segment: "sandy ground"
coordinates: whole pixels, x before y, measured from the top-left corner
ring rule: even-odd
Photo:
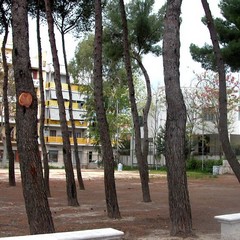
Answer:
[[[118,220],[109,219],[106,215],[106,211],[103,178],[103,170],[82,170],[82,174],[86,190],[82,191],[78,190],[79,207],[68,207],[66,199],[65,174],[64,170],[50,170],[50,184],[52,196],[49,201],[56,231],[77,231],[85,229],[89,229],[107,227],[112,227],[125,232],[124,239],[146,239],[153,240],[157,239],[170,240],[183,239],[169,236],[170,223],[169,219],[167,181],[165,175],[153,174],[150,173],[150,187],[152,202],[148,203],[142,202],[141,188],[138,172],[133,172],[123,171],[115,173],[118,201],[122,218]],[[223,214],[239,212],[240,187],[238,182],[233,175],[224,175],[216,177],[207,177],[200,179],[188,179],[193,221],[193,229],[196,237],[184,238],[189,240],[193,239],[208,240],[220,239],[220,225],[214,218],[214,216]],[[29,233],[22,193],[19,170],[16,170],[17,187],[9,187],[7,182],[8,178],[7,170],[0,168],[0,189],[1,193],[0,198],[0,237],[26,235]]]

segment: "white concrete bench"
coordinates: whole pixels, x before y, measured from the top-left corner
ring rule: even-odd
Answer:
[[[214,217],[217,221],[221,223],[221,239],[226,240],[239,240],[240,238],[240,213],[236,213],[234,214],[229,214],[216,216]]]
[[[109,240],[122,239],[122,238],[124,234],[123,232],[112,228],[104,228],[100,229],[97,229],[87,230],[68,232],[63,232],[44,234],[30,235],[22,236],[6,237],[0,238],[2,240],[91,240]]]

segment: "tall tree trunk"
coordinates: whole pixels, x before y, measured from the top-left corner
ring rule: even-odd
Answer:
[[[54,79],[56,90],[57,99],[59,110],[60,123],[61,127],[63,143],[63,156],[65,168],[66,178],[66,183],[68,203],[69,206],[79,206],[77,198],[76,184],[75,182],[72,162],[71,153],[71,146],[69,137],[69,133],[67,124],[65,107],[62,92],[62,88],[60,74],[60,66],[58,57],[54,32],[54,23],[52,15],[51,8],[50,0],[45,0],[45,5],[48,25],[49,37],[52,52],[54,69]]]
[[[226,81],[226,77],[225,68],[218,41],[217,33],[214,24],[211,12],[209,6],[208,1],[206,0],[202,0],[202,3],[205,13],[207,19],[207,23],[211,38],[213,46],[214,53],[216,58],[219,79],[219,131],[220,139],[224,153],[239,182],[240,182],[240,165],[237,159],[236,155],[232,149],[229,139],[228,130],[228,123],[227,116],[228,112],[227,107],[227,96]]]
[[[185,147],[186,115],[186,109],[181,91],[179,78],[180,78],[179,68],[180,50],[180,39],[179,35],[180,25],[180,16],[182,0],[168,0],[166,14],[164,21],[163,48],[163,54],[164,76],[167,105],[166,133],[165,137],[167,174],[169,194],[169,209],[172,226],[171,227],[171,235],[177,235],[183,233],[187,235],[192,233],[192,220],[186,172],[186,164],[184,151]]]
[[[4,72],[3,87],[3,93],[4,111],[4,115],[5,131],[6,143],[5,141],[6,146],[7,154],[9,162],[9,185],[12,186],[16,186],[15,174],[14,157],[14,153],[12,148],[11,135],[11,128],[9,120],[9,112],[8,91],[8,72],[9,70],[7,62],[6,53],[6,45],[8,37],[9,29],[8,31],[9,25],[8,21],[6,18],[4,12],[2,14],[2,24],[3,22],[5,32],[2,44],[2,49],[1,47],[2,55],[2,59]]]
[[[141,136],[139,119],[137,107],[135,97],[135,93],[132,74],[131,62],[129,46],[128,37],[128,31],[126,15],[125,9],[124,2],[123,0],[119,0],[119,3],[121,14],[123,30],[124,56],[125,64],[127,75],[128,80],[129,96],[131,104],[131,109],[134,127],[135,139],[135,148],[136,156],[138,163],[139,170],[141,182],[142,191],[143,199],[144,202],[151,202],[150,192],[149,187],[149,180],[148,165],[144,158],[142,151]]]
[[[150,80],[149,76],[146,69],[143,64],[140,58],[140,56],[139,56],[134,59],[136,59],[141,70],[144,76],[146,85],[147,93],[147,100],[143,110],[143,127],[144,131],[143,144],[143,151],[142,149],[143,155],[143,160],[146,167],[147,172],[148,170],[148,159],[147,161],[149,150],[149,145],[148,126],[148,116],[152,100],[152,96]]]
[[[117,198],[116,188],[114,176],[114,160],[112,147],[109,132],[109,128],[106,116],[104,105],[103,93],[102,64],[102,15],[101,0],[95,0],[95,29],[94,52],[94,97],[96,113],[98,125],[100,136],[104,168],[104,174],[105,194],[106,202],[108,217],[113,218],[121,218]]]
[[[65,32],[61,31],[62,41],[63,52],[64,60],[66,75],[66,81],[68,86],[69,98],[69,115],[71,123],[72,129],[73,140],[74,146],[74,152],[76,163],[76,168],[78,181],[80,190],[84,190],[85,189],[83,180],[81,172],[80,160],[78,152],[78,145],[77,141],[75,123],[73,118],[72,105],[72,94],[70,80],[67,63],[67,57],[65,45],[64,33]]]
[[[49,183],[49,166],[48,162],[49,162],[47,151],[45,143],[44,133],[45,119],[45,105],[44,88],[43,84],[44,84],[43,78],[42,67],[42,49],[41,45],[40,26],[40,15],[39,4],[39,0],[37,0],[37,4],[38,6],[37,11],[37,15],[36,20],[37,20],[36,24],[37,30],[38,53],[39,71],[39,77],[40,97],[41,101],[40,118],[40,122],[39,120],[40,128],[40,141],[43,159],[44,173],[44,179],[47,195],[49,197],[51,197],[51,195]]]
[[[29,52],[28,16],[27,0],[12,0],[12,18],[13,40],[13,60],[14,74],[16,89],[16,118],[17,140],[17,144],[20,162],[20,166],[23,190],[23,193],[30,231],[31,234],[50,233],[55,231],[46,193],[44,184],[41,161],[38,148],[37,117],[37,97],[35,91],[31,74],[31,68]]]

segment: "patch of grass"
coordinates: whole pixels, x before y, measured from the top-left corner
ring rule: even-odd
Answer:
[[[150,172],[148,173],[153,174],[158,174],[162,173],[167,174],[167,173],[166,169],[162,169],[156,170],[152,169],[148,171]]]
[[[49,169],[64,169],[64,166],[61,167],[57,166],[49,165]]]
[[[212,171],[208,170],[210,171],[204,170],[205,171],[197,170],[187,170],[187,177],[193,179],[213,178],[217,178],[219,176],[215,175],[212,175]],[[167,172],[166,167],[162,167],[157,169],[151,168],[149,170],[149,174],[167,174]],[[123,166],[123,171],[138,171],[138,167],[134,166],[136,167],[127,166]]]
[[[190,178],[196,179],[209,178],[214,176],[208,172],[194,171],[187,171],[187,177]]]

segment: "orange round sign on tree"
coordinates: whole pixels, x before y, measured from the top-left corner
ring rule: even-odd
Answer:
[[[24,106],[28,108],[32,103],[32,96],[31,94],[27,92],[24,92],[20,94],[19,99],[19,104],[22,106]]]

